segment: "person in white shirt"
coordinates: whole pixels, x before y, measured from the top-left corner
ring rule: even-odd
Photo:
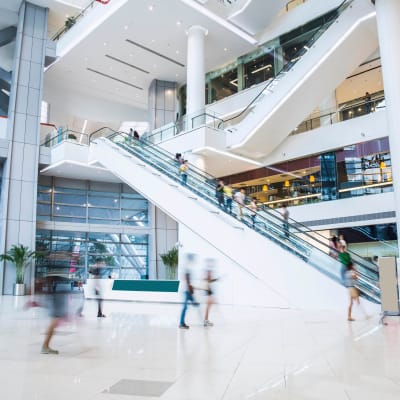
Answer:
[[[245,205],[245,189],[242,188],[234,194],[234,199],[237,204],[238,208],[238,216],[241,220],[243,217],[243,208]]]

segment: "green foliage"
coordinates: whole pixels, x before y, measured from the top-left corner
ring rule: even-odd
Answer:
[[[171,279],[175,279],[176,275],[176,271],[178,264],[179,258],[179,254],[178,247],[174,246],[174,247],[165,253],[164,254],[160,254],[160,256],[164,264],[167,268],[167,278]]]
[[[42,256],[43,254],[35,251],[31,251],[27,246],[20,245],[14,245],[4,254],[0,254],[0,261],[8,261],[16,265],[16,284],[24,284],[24,277],[27,265],[33,260]]]

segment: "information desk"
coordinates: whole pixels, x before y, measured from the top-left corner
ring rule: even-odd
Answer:
[[[182,295],[178,293],[179,287],[179,281],[163,280],[131,280],[97,279],[87,279],[87,283],[84,286],[84,290],[85,298],[90,299],[95,299],[99,297],[95,293],[100,291],[101,297],[105,300],[121,300],[142,301],[165,302],[182,302]]]

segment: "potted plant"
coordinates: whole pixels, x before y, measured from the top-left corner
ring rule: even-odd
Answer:
[[[163,262],[166,267],[166,278],[169,280],[175,280],[176,278],[176,272],[178,264],[178,247],[175,246],[167,252],[163,254],[159,254]]]
[[[13,245],[5,254],[0,254],[0,261],[8,261],[15,264],[16,270],[16,282],[14,286],[14,295],[20,296],[21,295],[25,295],[25,287],[24,280],[25,272],[27,267],[30,262],[38,257],[39,253],[35,251],[31,251],[28,247],[21,244],[17,245]]]

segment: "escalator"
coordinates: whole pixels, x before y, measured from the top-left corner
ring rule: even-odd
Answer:
[[[322,27],[317,30],[308,43],[301,48],[274,78],[267,83],[245,109],[238,114],[226,119],[219,126],[224,128],[226,133],[226,149],[237,154],[261,161],[285,139],[328,94],[333,92],[341,82],[378,48],[378,42],[376,30],[375,10],[371,2],[366,0],[345,0],[334,15]]]
[[[273,288],[280,300],[289,298],[294,285],[301,285],[306,291],[312,291],[316,279],[326,280],[325,284],[333,288],[341,284],[341,265],[337,260],[328,255],[329,250],[326,239],[293,220],[286,226],[280,214],[275,210],[265,208],[258,212],[254,220],[247,213],[240,219],[236,208],[231,214],[219,206],[215,195],[216,179],[198,168],[190,166],[186,185],[182,185],[179,167],[173,155],[158,147],[141,140],[136,141],[124,133],[116,132],[106,128],[96,134],[103,137],[96,138],[92,137],[90,149],[92,162],[101,164],[148,199],[159,208],[216,248],[223,254],[258,279],[269,284]],[[357,284],[363,296],[376,303],[380,302],[380,290],[378,284],[378,274],[376,266],[353,253],[352,258],[359,277]]]

